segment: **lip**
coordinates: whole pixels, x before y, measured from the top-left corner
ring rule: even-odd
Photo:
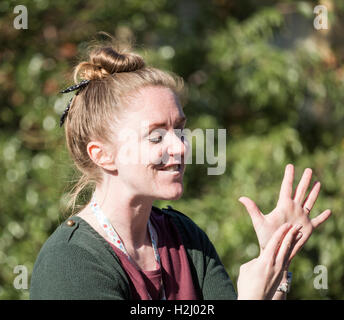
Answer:
[[[159,167],[158,170],[164,170],[170,167],[178,165],[180,169],[182,165],[181,163],[171,163],[173,164],[169,164],[163,167]]]
[[[164,173],[164,174],[168,174],[172,176],[177,176],[182,175],[183,169],[183,164],[181,163],[173,163],[175,164],[170,164],[166,166],[162,167],[158,167],[157,170]],[[179,166],[178,171],[171,171],[165,170],[170,167],[174,166],[177,165]]]

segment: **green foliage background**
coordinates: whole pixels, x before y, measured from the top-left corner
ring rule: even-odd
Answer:
[[[343,107],[344,96],[343,39],[344,4],[341,0],[313,1],[194,0],[184,1],[150,0],[74,1],[30,0],[12,1],[3,0],[0,4],[0,179],[0,299],[28,299],[28,290],[18,290],[13,287],[15,265],[26,265],[30,275],[37,255],[44,241],[66,217],[61,210],[72,182],[77,177],[66,151],[63,132],[57,124],[69,98],[57,92],[72,82],[71,73],[78,56],[98,31],[106,31],[121,39],[135,40],[138,50],[150,64],[176,72],[185,79],[190,93],[184,110],[189,119],[188,128],[225,128],[227,132],[227,159],[225,175],[207,176],[207,165],[189,164],[185,177],[185,194],[176,203],[158,202],[158,206],[169,204],[188,215],[208,233],[235,284],[240,265],[257,256],[258,252],[257,240],[248,215],[237,199],[244,195],[256,201],[264,213],[270,212],[276,204],[285,165],[292,162],[296,168],[296,185],[305,167],[313,168],[314,179],[322,182],[322,190],[313,212],[318,213],[328,208],[333,210],[332,218],[318,229],[292,263],[293,285],[289,299],[340,299],[344,298],[343,185],[344,170]],[[328,30],[315,30],[313,8],[318,4],[325,4],[329,13]],[[20,4],[28,8],[28,30],[18,30],[13,27],[14,7]],[[328,289],[316,290],[314,286],[315,265],[324,265],[328,272]]]

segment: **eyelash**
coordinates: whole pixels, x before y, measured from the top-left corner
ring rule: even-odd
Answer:
[[[154,138],[148,140],[151,142],[155,144],[160,143],[162,140],[162,136],[161,136]]]
[[[161,142],[163,137],[162,136],[161,134],[159,137],[157,137],[149,139],[150,142],[156,144],[160,143]],[[185,139],[183,135],[182,136],[181,134],[180,139],[184,142]],[[185,128],[179,128],[182,130]]]

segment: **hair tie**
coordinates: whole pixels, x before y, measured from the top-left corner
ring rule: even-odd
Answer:
[[[72,91],[78,90],[75,95],[78,95],[81,90],[85,87],[87,86],[90,81],[91,80],[82,80],[79,84],[73,85],[59,92],[62,93],[68,93]],[[74,95],[70,100],[62,115],[60,119],[60,126],[61,128],[63,124],[67,115],[72,101],[74,97]]]

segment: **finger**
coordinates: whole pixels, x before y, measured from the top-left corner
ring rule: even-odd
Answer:
[[[284,238],[288,231],[292,226],[288,223],[285,223],[277,229],[272,236],[263,252],[263,256],[268,260],[266,261],[270,261],[274,263],[276,255],[281,244]]]
[[[321,184],[319,181],[316,181],[313,186],[310,192],[304,202],[303,206],[307,211],[307,215],[311,211],[317,199],[319,192],[320,192]]]
[[[327,209],[319,215],[311,220],[312,227],[315,229],[328,219],[331,215],[332,214],[330,209]],[[290,261],[296,254],[296,253],[300,251],[300,250],[305,244],[309,238],[311,236],[312,232],[305,232],[302,238],[303,239],[298,242],[297,242],[293,249],[289,259]]]
[[[281,199],[286,198],[291,198],[292,194],[293,185],[294,175],[294,167],[292,164],[288,164],[285,169],[285,172],[284,177],[282,181],[279,198]]]
[[[314,228],[317,228],[319,226],[328,219],[331,215],[331,210],[329,209],[327,209],[316,217],[311,220],[311,222]]]
[[[291,252],[290,257],[289,255],[288,263],[292,262],[291,261],[294,257],[302,248],[304,246],[311,235],[311,234],[302,233],[302,237],[294,244],[292,249]]]
[[[250,199],[246,197],[240,197],[238,200],[244,205],[251,218],[253,225],[256,226],[263,220],[263,215],[261,211],[259,209],[255,202]]]
[[[298,202],[302,203],[304,198],[310,183],[312,176],[312,171],[310,168],[306,168],[308,169],[305,169],[301,179],[295,191],[294,199],[297,203]]]
[[[287,262],[288,261],[291,254],[293,248],[297,242],[301,239],[302,235],[302,233],[298,231],[302,228],[302,225],[298,225],[291,227],[288,232],[284,238],[278,251],[276,255],[276,259],[275,260],[276,264],[281,264],[279,265],[284,266]]]

